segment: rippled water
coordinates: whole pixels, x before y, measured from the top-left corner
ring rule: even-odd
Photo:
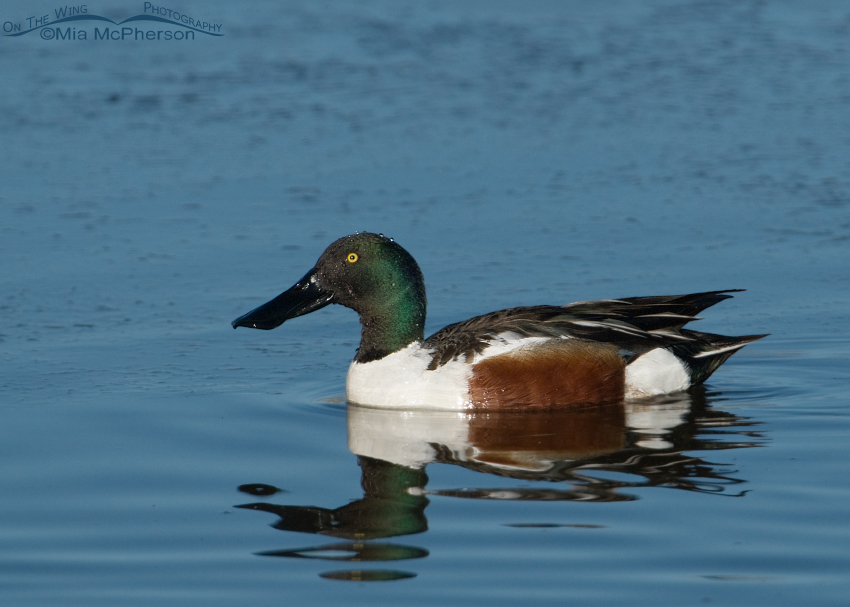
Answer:
[[[850,152],[850,10],[841,4],[749,3],[536,3],[532,8],[490,3],[249,3],[205,2],[171,7],[222,25],[223,37],[199,36],[190,43],[46,40],[34,34],[3,39],[0,48],[0,254],[0,396],[0,600],[8,605],[240,604],[252,601],[321,604],[523,603],[838,605],[849,595],[848,454]],[[517,305],[734,288],[749,290],[705,312],[698,329],[729,334],[771,333],[731,358],[704,389],[645,403],[527,415],[399,413],[345,405],[344,375],[360,335],[354,313],[330,307],[271,332],[232,331],[228,322],[299,279],[331,240],[357,230],[384,232],[403,244],[421,264],[429,291],[428,331],[491,310]],[[104,3],[87,10],[118,22],[142,12],[140,6]],[[0,23],[42,13],[30,3],[9,2],[0,9]]]

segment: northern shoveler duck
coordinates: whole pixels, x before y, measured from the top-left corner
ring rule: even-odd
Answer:
[[[494,312],[447,326],[425,339],[426,297],[423,276],[413,257],[392,239],[373,233],[359,233],[338,239],[327,248],[311,271],[284,293],[233,321],[231,325],[270,330],[287,321],[335,302],[358,312],[362,326],[361,342],[347,375],[347,399],[361,404],[400,408],[421,407],[446,409],[538,407],[577,403],[607,403],[684,390],[705,381],[731,354],[765,335],[729,337],[683,329],[697,313],[731,296],[732,290],[673,296],[638,297],[568,304],[519,307]]]

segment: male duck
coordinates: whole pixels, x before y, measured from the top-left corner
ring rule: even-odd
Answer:
[[[426,296],[422,272],[411,255],[392,239],[372,233],[359,233],[336,240],[322,254],[315,267],[286,292],[233,321],[231,325],[271,330],[289,319],[309,313],[335,302],[358,312],[362,326],[361,343],[347,374],[347,398],[353,402],[382,407],[464,409],[475,407],[526,408],[576,403],[603,403],[679,391],[703,382],[734,352],[764,335],[729,337],[682,329],[701,311],[725,299],[735,290],[672,296],[641,297],[575,303],[563,306],[543,305],[497,311],[448,326],[425,339]]]

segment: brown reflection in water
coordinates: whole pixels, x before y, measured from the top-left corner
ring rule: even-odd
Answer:
[[[625,412],[622,404],[567,408],[551,411],[534,411],[523,413],[508,411],[474,413],[469,415],[468,452],[475,451],[474,459],[477,463],[507,470],[524,470],[532,473],[548,469],[554,461],[571,461],[589,459],[621,450],[625,447]],[[443,446],[431,445],[441,454],[435,461],[456,463]]]
[[[612,501],[626,501],[638,498],[621,491],[631,487],[663,487],[735,497],[743,496],[746,492],[728,492],[727,488],[747,482],[732,476],[736,471],[692,455],[693,451],[714,451],[758,446],[762,435],[749,429],[759,423],[709,407],[705,390],[657,399],[636,405],[586,408],[524,414],[510,412],[469,414],[469,445],[460,447],[434,443],[435,462],[452,464],[492,475],[534,481],[569,482],[570,488],[474,488],[434,490],[427,494],[480,499]],[[659,427],[639,427],[627,425],[639,421],[642,413],[654,414],[663,413]],[[617,478],[605,477],[606,473],[616,473]]]

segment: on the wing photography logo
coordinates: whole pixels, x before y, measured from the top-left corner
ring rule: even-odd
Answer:
[[[143,13],[118,21],[89,12],[87,4],[54,8],[52,13],[30,16],[18,21],[4,20],[2,28],[5,37],[36,35],[44,40],[107,41],[192,41],[203,35],[219,37],[223,36],[221,24],[202,19],[149,2],[143,2]]]

